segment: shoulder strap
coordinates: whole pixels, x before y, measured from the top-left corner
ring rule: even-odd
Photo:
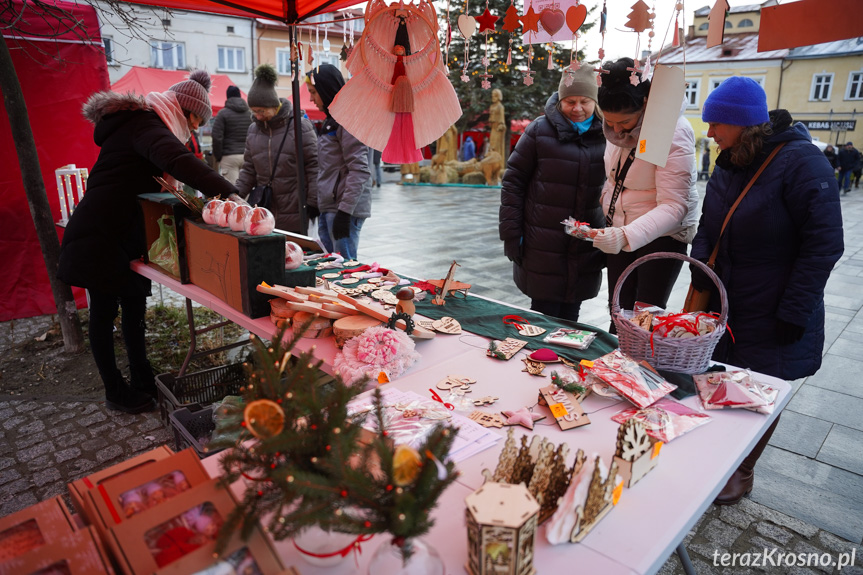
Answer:
[[[730,209],[725,218],[721,227],[719,236],[707,264],[712,269],[714,267],[720,244],[721,237],[734,212],[750,189],[768,165],[774,158],[786,142],[783,142],[776,147],[765,160],[757,171],[750,180]]]
[[[277,163],[284,145],[286,138],[288,132],[293,119],[292,115],[287,122],[284,134],[276,155],[275,155],[270,179],[269,180],[269,184],[271,185],[274,179],[275,173],[277,167]]]
[[[609,210],[606,216],[606,226],[609,227],[613,226],[613,216],[615,212],[615,205],[624,187],[624,180],[633,161],[635,156],[635,148],[632,148],[623,166],[620,168],[615,176],[615,186],[609,206]]]

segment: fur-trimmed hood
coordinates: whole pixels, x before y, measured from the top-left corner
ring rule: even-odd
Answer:
[[[119,93],[108,91],[94,93],[82,107],[82,113],[93,125],[97,124],[107,115],[122,111],[148,111],[152,109],[147,103],[144,96],[140,96],[132,93]]]

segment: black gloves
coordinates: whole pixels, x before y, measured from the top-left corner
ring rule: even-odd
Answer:
[[[332,231],[333,238],[337,240],[345,238],[350,235],[350,221],[351,215],[343,211],[339,210],[333,220]]]
[[[306,211],[307,217],[309,221],[316,220],[320,216],[320,212],[318,208],[314,206],[307,206]]]
[[[716,289],[716,286],[712,279],[699,267],[694,264],[690,264],[691,279],[691,283],[694,288],[699,291],[712,291]]]
[[[781,345],[787,345],[795,343],[801,340],[805,331],[805,326],[796,325],[777,318],[775,325],[775,334],[778,341]]]
[[[504,240],[504,250],[506,257],[517,265],[522,266],[522,259],[521,238],[512,238],[510,239]]]

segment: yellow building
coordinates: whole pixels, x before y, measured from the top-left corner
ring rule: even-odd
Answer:
[[[694,20],[685,40],[685,65],[684,46],[668,49],[657,56],[660,64],[684,66],[687,85],[685,115],[693,125],[697,141],[699,164],[703,148],[713,142],[706,137],[708,126],[701,121],[702,104],[710,92],[724,80],[733,75],[746,76],[758,81],[767,94],[768,108],[786,108],[794,119],[806,124],[814,138],[826,142],[854,140],[856,117],[863,109],[863,38],[840,41],[798,48],[761,52],[757,51],[761,4],[732,7],[726,14],[724,42],[709,49],[706,44],[710,6],[695,10]],[[711,164],[719,151],[711,144]],[[856,143],[860,147],[863,143],[862,134]],[[771,5],[775,1],[769,0],[763,5]],[[651,59],[656,62],[657,53]]]

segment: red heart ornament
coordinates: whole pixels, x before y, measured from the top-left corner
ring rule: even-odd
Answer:
[[[569,7],[566,13],[566,24],[574,35],[585,21],[587,14],[587,10],[584,4]]]
[[[564,25],[566,18],[565,14],[560,9],[543,9],[540,14],[540,22],[545,30],[553,37]]]

